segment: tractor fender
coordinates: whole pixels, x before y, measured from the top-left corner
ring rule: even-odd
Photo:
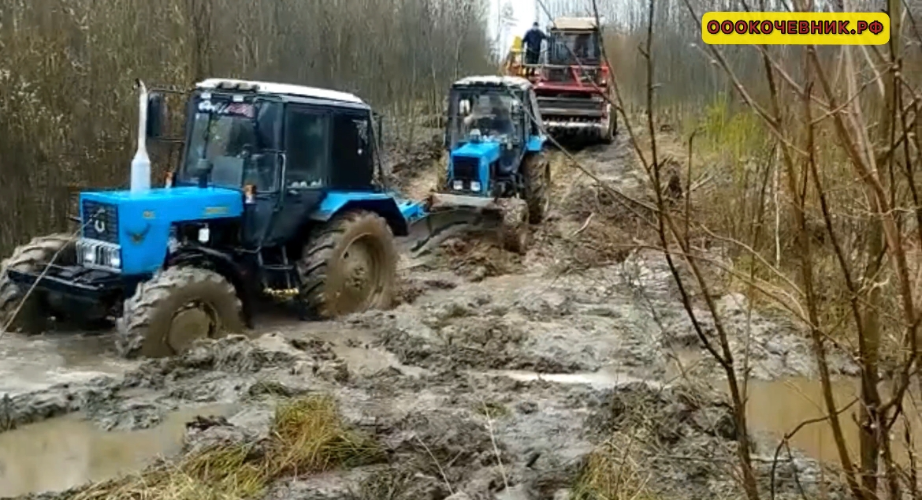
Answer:
[[[257,295],[257,291],[251,284],[259,282],[254,276],[250,276],[249,268],[235,260],[233,255],[207,247],[193,244],[185,244],[169,254],[164,263],[164,268],[176,267],[181,265],[199,267],[213,270],[229,281],[234,287],[241,301],[244,318],[247,327],[253,328],[253,308],[255,299]]]
[[[408,223],[401,210],[395,197],[389,193],[369,192],[343,192],[339,193],[329,193],[323,200],[315,211],[311,214],[310,219],[315,222],[327,222],[340,213],[360,209],[376,213],[385,219],[394,235],[399,237],[408,235]]]
[[[534,153],[542,151],[545,145],[546,139],[545,135],[530,135],[527,139],[525,148],[526,152]]]

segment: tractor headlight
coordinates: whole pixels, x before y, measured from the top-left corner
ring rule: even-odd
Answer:
[[[481,187],[481,183],[477,181],[471,181],[471,190],[474,191],[480,191]]]
[[[121,248],[117,245],[97,240],[82,238],[76,242],[78,263],[87,267],[97,269],[103,269],[111,271],[120,272],[121,268]]]
[[[83,248],[83,261],[88,264],[96,264],[96,250],[94,246],[90,245],[84,245]]]
[[[453,189],[456,190],[462,190],[463,188],[463,182],[459,180],[457,180],[453,182]]]

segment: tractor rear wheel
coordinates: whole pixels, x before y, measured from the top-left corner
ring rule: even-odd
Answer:
[[[70,234],[55,234],[33,238],[30,242],[15,249],[11,257],[0,264],[0,331],[6,329],[28,334],[42,333],[48,326],[49,313],[40,292],[34,291],[26,297],[29,287],[23,287],[9,279],[7,271],[12,270],[23,272],[42,273],[50,262],[61,265],[76,265],[76,255],[75,244]]]
[[[395,291],[398,254],[393,235],[385,219],[372,212],[357,210],[338,216],[316,232],[305,248],[297,267],[302,284],[301,299],[311,312],[324,319],[332,318],[356,312],[390,307]]]
[[[133,296],[124,302],[123,315],[118,319],[116,347],[121,357],[132,358],[139,356],[152,357],[167,357],[185,352],[195,340],[203,338],[219,338],[231,333],[243,333],[245,328],[242,316],[242,304],[233,285],[220,274],[206,269],[191,267],[173,267],[159,272],[146,282],[139,284]]]
[[[550,187],[550,165],[545,155],[539,152],[528,155],[522,163],[524,182],[524,196],[528,209],[528,223],[537,224],[543,221],[547,211],[549,203],[548,191]]]

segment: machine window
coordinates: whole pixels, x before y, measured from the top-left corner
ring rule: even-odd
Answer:
[[[372,152],[372,146],[370,142],[370,120],[366,117],[343,113],[333,116],[333,177],[334,184],[347,188],[360,188],[369,185],[373,176],[374,168]]]
[[[292,107],[290,109],[286,130],[287,160],[285,184],[285,188],[315,188],[323,186],[326,181],[327,166],[330,156],[330,116],[317,110]]]

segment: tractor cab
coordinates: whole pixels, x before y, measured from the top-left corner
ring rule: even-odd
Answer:
[[[550,26],[549,31],[550,44],[548,52],[548,64],[553,65],[569,66],[574,65],[599,66],[602,58],[600,33],[593,19],[578,19],[562,18],[557,20]]]
[[[540,135],[540,129],[534,119],[540,120],[530,82],[522,78],[486,76],[465,78],[452,85],[449,97],[449,118],[446,133],[446,145],[450,153],[450,166],[446,189],[473,194],[491,193],[495,190],[504,191],[506,182],[516,171],[523,157],[529,150],[529,140]]]
[[[546,62],[538,74],[540,80],[552,84],[599,85],[603,86],[607,83],[608,69],[603,59],[601,32],[594,18],[558,18],[548,28],[549,35]]]
[[[174,187],[209,187],[242,191],[245,197],[241,245],[250,248],[275,247],[292,239],[316,210],[324,210],[324,203],[336,203],[337,193],[356,192],[384,196],[374,182],[373,118],[371,108],[352,94],[279,84],[214,79],[199,83],[191,94],[188,103],[185,147],[183,157],[171,179]]]

